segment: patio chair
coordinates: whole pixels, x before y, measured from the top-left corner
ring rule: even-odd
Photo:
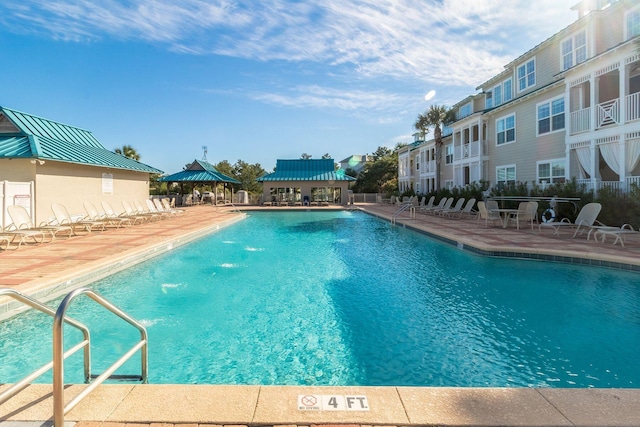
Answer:
[[[76,229],[82,229],[88,232],[92,232],[94,228],[104,230],[105,226],[104,222],[88,220],[84,220],[84,215],[79,218],[72,218],[64,205],[57,203],[52,203],[51,208],[59,225],[71,226],[75,234]]]
[[[548,228],[552,228],[554,231],[554,235],[559,236],[559,231],[562,229],[576,229],[572,237],[575,238],[579,231],[581,233],[587,229],[591,229],[597,221],[596,219],[601,210],[601,203],[589,203],[580,210],[574,223],[570,222],[567,218],[563,218],[561,222],[544,222],[539,224],[539,232],[541,232],[543,227]],[[595,226],[596,227],[600,227],[603,225]]]
[[[111,216],[108,215],[104,212],[100,212],[93,203],[87,201],[83,203],[85,209],[87,213],[86,219],[93,221],[102,222],[107,226],[112,226],[118,228],[126,225],[131,226],[133,223],[129,218],[119,217],[117,215]]]
[[[625,237],[629,235],[640,235],[640,230],[635,230],[631,225],[627,224],[623,224],[620,228],[615,227],[602,227],[595,230],[594,237],[596,242],[598,237],[602,237],[601,241],[604,243],[607,236],[611,236],[615,237],[613,245],[620,243],[623,248],[625,245]]]
[[[437,210],[439,210],[443,209],[448,199],[444,197],[442,198],[441,198],[438,204],[438,205],[430,207],[430,208],[425,207],[423,210],[424,213],[433,213]]]
[[[107,201],[102,201],[101,203],[105,212],[105,215],[110,218],[125,218],[129,220],[132,224],[141,223],[148,220],[148,218],[141,216],[132,216],[128,215],[124,212],[120,213],[116,212],[112,207]]]
[[[183,214],[185,210],[178,209],[174,209],[176,208],[172,206],[168,198],[164,198],[159,201],[161,205],[164,209],[164,211],[170,212],[172,214]],[[157,199],[154,199],[155,204]]]
[[[0,249],[7,250],[9,249],[11,244],[14,240],[17,235],[16,234],[2,233],[0,231]],[[4,247],[3,249],[3,245],[4,243]]]
[[[480,201],[478,205],[479,214],[477,218],[478,223],[481,219],[485,219],[485,227],[488,227],[488,222],[492,220],[492,224],[495,224],[495,221],[502,222],[502,218],[500,217],[499,213],[487,209],[486,204],[488,202]]]
[[[444,217],[445,215],[451,217],[461,212],[465,201],[465,198],[459,198],[456,202],[456,204],[452,207],[443,209],[443,210],[436,212],[439,214]]]
[[[433,204],[435,200],[435,196],[431,196],[428,202],[422,206],[419,207],[419,212],[425,213],[428,210],[432,208],[433,208]]]
[[[159,210],[158,208],[151,199],[145,199],[146,204],[148,208],[147,211],[148,213],[158,215],[160,219],[164,219],[168,218],[170,214],[167,211],[166,213],[162,207],[160,208],[163,210]],[[133,203],[135,203],[136,207],[138,207],[138,202],[137,200]]]
[[[533,231],[533,223],[537,221],[537,210],[538,202],[521,202],[518,207],[518,211],[509,217],[509,222],[515,222],[518,230],[520,229],[520,223],[526,224],[527,222],[531,222],[531,228]]]
[[[69,238],[73,234],[73,230],[72,227],[65,225],[56,225],[44,223],[36,227],[32,222],[29,213],[23,206],[17,205],[7,206],[7,211],[16,230],[24,230],[41,232],[49,234],[52,241],[59,232],[68,233]]]
[[[464,215],[471,216],[476,216],[478,212],[474,210],[476,199],[474,198],[470,198],[466,203],[465,205],[458,215],[460,218]]]
[[[455,198],[451,197],[447,199],[446,199],[443,206],[441,207],[440,208],[440,204],[436,207],[429,211],[431,213],[435,215],[444,210],[450,209],[454,199]]]
[[[137,210],[133,208],[129,202],[123,199],[121,203],[124,210],[125,215],[132,218],[136,218],[142,222],[147,221],[147,222],[156,219],[160,218],[156,215],[146,214]]]

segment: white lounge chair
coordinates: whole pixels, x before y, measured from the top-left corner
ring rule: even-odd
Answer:
[[[477,210],[476,212],[474,209],[476,203],[476,199],[474,198],[470,198],[465,204],[463,208],[461,210],[457,215],[460,219],[464,215],[469,217],[473,216],[474,218],[477,214]]]
[[[453,203],[454,198],[452,197],[451,197],[446,199],[444,205],[443,204],[441,208],[440,205],[439,205],[431,210],[429,212],[435,215],[436,214],[444,210],[450,209],[450,208]]]
[[[459,198],[456,202],[456,203],[453,207],[442,209],[443,210],[436,212],[438,213],[442,216],[447,216],[451,217],[461,212],[465,201],[465,198]]]
[[[73,233],[73,228],[67,225],[62,225],[42,224],[36,227],[32,222],[31,218],[27,210],[23,206],[17,205],[7,206],[7,211],[16,230],[29,230],[35,232],[42,232],[48,234],[50,237],[50,241],[54,239],[59,232],[68,233],[69,238]]]
[[[63,225],[72,227],[74,233],[79,228],[89,232],[93,231],[94,227],[96,229],[104,230],[105,226],[104,222],[88,220],[85,220],[84,217],[76,219],[71,217],[65,206],[58,203],[53,203],[51,207],[57,221],[58,225]]]
[[[117,228],[125,226],[131,226],[133,223],[129,218],[119,217],[116,215],[110,216],[105,213],[107,212],[100,212],[93,203],[86,201],[84,203],[84,207],[87,213],[86,219],[93,221],[105,223],[105,226],[112,226]]]
[[[635,230],[631,225],[627,224],[623,224],[620,228],[615,227],[603,227],[595,229],[594,238],[597,242],[597,237],[601,237],[601,240],[604,244],[606,236],[611,236],[615,237],[613,245],[620,243],[623,248],[625,245],[625,237],[629,235],[640,235],[640,230]]]
[[[539,232],[541,232],[542,228],[552,228],[554,231],[554,235],[559,235],[559,231],[562,229],[576,229],[572,237],[576,236],[578,232],[582,233],[585,229],[589,229],[596,223],[596,219],[601,210],[601,203],[587,203],[580,211],[574,223],[565,218],[558,222],[544,222],[539,224]]]
[[[131,221],[132,224],[141,223],[148,220],[148,218],[141,216],[128,216],[125,211],[120,213],[115,211],[110,204],[106,201],[102,201],[101,203],[105,212],[106,216],[112,218],[125,218]]]
[[[432,208],[433,208],[433,204],[435,200],[435,196],[431,196],[428,202],[422,206],[420,206],[419,211],[423,213]]]
[[[128,201],[122,200],[121,204],[122,204],[124,211],[125,215],[131,218],[136,218],[141,221],[150,221],[155,219],[159,219],[159,216],[155,215],[147,214],[140,212],[136,209],[134,209]]]
[[[183,214],[185,210],[178,209],[174,209],[176,208],[172,206],[168,198],[164,198],[160,200],[160,202],[165,211],[169,212],[172,214]],[[156,198],[155,200],[154,198],[154,204],[155,202]]]
[[[433,206],[430,208],[425,208],[423,211],[426,213],[433,213],[434,211],[444,209],[445,205],[446,204],[448,199],[444,197],[442,198],[441,198],[438,204],[439,205]]]

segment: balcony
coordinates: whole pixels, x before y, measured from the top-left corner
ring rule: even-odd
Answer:
[[[620,98],[616,98],[596,105],[596,130],[605,126],[621,123],[620,110]],[[587,107],[570,113],[570,135],[591,131],[591,108]],[[625,96],[625,123],[640,120],[640,92]]]
[[[461,145],[455,147],[454,156],[454,160],[461,160],[480,156],[480,141],[475,141]]]

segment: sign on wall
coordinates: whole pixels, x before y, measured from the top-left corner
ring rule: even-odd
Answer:
[[[103,173],[102,176],[102,194],[105,195],[112,195],[113,193],[113,174],[109,173]]]

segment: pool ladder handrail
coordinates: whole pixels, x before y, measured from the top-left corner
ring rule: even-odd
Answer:
[[[139,350],[141,350],[141,375],[134,377],[146,384],[148,380],[148,335],[145,327],[123,311],[90,289],[86,288],[80,288],[73,291],[66,296],[55,311],[36,300],[13,289],[7,288],[0,288],[0,296],[7,296],[53,317],[53,360],[35,371],[5,390],[0,395],[0,405],[27,387],[32,381],[53,368],[53,409],[54,427],[64,427],[64,415],[68,412],[100,384],[110,377],[116,377],[111,375]],[[91,372],[90,336],[89,330],[85,325],[65,315],[71,302],[80,295],[86,295],[99,304],[139,330],[141,338],[134,346],[101,374],[95,377],[93,382]],[[64,401],[64,360],[84,347],[84,373],[85,383],[91,383],[65,406]],[[83,340],[67,351],[64,351],[64,322],[78,329],[83,333]]]
[[[53,407],[54,427],[64,427],[64,415],[76,406],[86,396],[109,377],[139,350],[141,350],[141,374],[139,378],[143,383],[148,383],[148,335],[145,327],[130,316],[89,288],[78,288],[67,295],[60,304],[55,314],[53,328]],[[87,296],[108,310],[139,330],[141,339],[128,351],[101,374],[97,376],[93,382],[75,397],[65,406],[64,401],[64,334],[63,325],[66,320],[66,311],[73,300],[82,294]]]
[[[400,214],[408,209],[412,208],[412,218],[416,217],[415,216],[415,206],[410,203],[403,203],[401,207],[394,212],[391,218],[391,224],[396,224],[397,219]]]
[[[63,355],[65,359],[84,347],[84,376],[87,383],[90,379],[90,333],[88,328],[83,324],[71,318],[67,317],[64,321],[82,332],[83,336],[83,340],[78,343]],[[53,366],[53,360],[52,360],[17,382],[7,389],[0,393],[0,405],[5,402],[28,386],[31,382],[49,371]],[[51,308],[24,294],[13,289],[7,288],[0,288],[0,296],[7,296],[52,317],[56,314]]]

